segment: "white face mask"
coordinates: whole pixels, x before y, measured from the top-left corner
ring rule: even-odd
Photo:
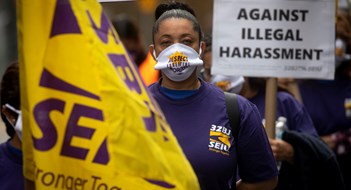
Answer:
[[[215,85],[221,88],[223,91],[235,93],[239,93],[241,90],[244,82],[244,78],[241,76],[233,76],[217,75],[213,75],[210,81],[210,83]]]
[[[12,124],[14,123],[7,118],[9,117],[6,117],[9,122],[14,128],[17,134],[21,141],[22,141],[22,120],[21,111],[16,109],[17,108],[15,108],[8,104],[5,104],[5,107],[18,114],[18,116],[17,116],[15,125]]]
[[[183,81],[187,79],[194,71],[196,67],[203,64],[203,61],[199,58],[199,54],[192,48],[188,46],[179,43],[175,43],[162,51],[156,59],[157,62],[155,66],[155,70],[161,70],[170,80],[175,81]],[[201,53],[201,47],[200,50]]]

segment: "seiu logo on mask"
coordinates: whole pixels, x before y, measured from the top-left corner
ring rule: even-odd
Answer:
[[[177,51],[173,54],[174,55],[169,56],[169,62],[168,60],[167,68],[169,68],[175,72],[175,73],[184,71],[186,68],[190,66],[190,63],[188,61],[188,57],[182,53]]]

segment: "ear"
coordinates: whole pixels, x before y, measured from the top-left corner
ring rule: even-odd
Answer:
[[[204,55],[204,52],[206,47],[206,43],[203,41],[201,41],[200,44],[199,57],[202,59]]]
[[[149,52],[152,56],[154,59],[155,61],[156,59],[156,52],[154,46],[154,44],[150,44],[152,45],[149,45]]]

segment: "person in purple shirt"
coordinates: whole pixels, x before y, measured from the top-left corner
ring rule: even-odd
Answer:
[[[317,133],[309,116],[302,104],[296,100],[293,96],[286,92],[278,91],[277,96],[277,109],[276,134],[277,138],[269,139],[273,152],[278,164],[279,168],[278,184],[275,190],[291,190],[314,189],[344,189],[342,177],[335,157],[331,150],[319,139]],[[260,78],[246,77],[243,85],[234,88],[240,89],[240,93],[257,106],[261,116],[265,116],[265,78]],[[212,56],[211,45],[212,39],[210,35],[206,35],[204,39],[206,46],[205,55],[203,61],[209,67],[204,67],[204,73],[210,73],[211,65],[211,59],[207,59]],[[228,92],[229,88],[220,88]],[[261,120],[264,124],[264,119]]]
[[[207,83],[197,77],[199,66],[203,63],[200,58],[205,45],[202,41],[201,28],[191,8],[184,3],[172,2],[168,4],[160,4],[155,11],[156,22],[153,27],[153,43],[150,47],[150,51],[157,62],[155,69],[161,70],[162,76],[159,81],[149,86],[150,91],[162,110],[172,130],[196,174],[202,190],[254,189],[261,190],[273,189],[277,183],[277,167],[264,129],[257,108],[245,98],[238,96],[237,100],[240,111],[240,121],[238,139],[234,139],[227,112],[224,92],[216,86]],[[240,180],[232,182],[236,178],[238,173]],[[238,164],[238,172],[234,169]]]
[[[303,103],[306,107],[314,123],[318,133],[325,142],[333,149],[336,154],[348,189],[351,189],[351,55],[351,19],[350,8],[344,9],[339,7],[336,28],[336,45],[335,76],[334,80],[299,80],[298,84]]]
[[[308,134],[313,136],[318,137],[317,133],[310,117],[303,105],[296,100],[292,95],[287,92],[283,91],[278,91],[277,94],[277,114],[276,112],[277,122],[283,122],[284,127],[278,130],[287,131],[295,131]],[[242,95],[256,105],[264,121],[265,111],[265,79],[263,78],[245,77],[245,81],[244,86],[240,93]],[[287,161],[291,163],[293,162],[294,152],[293,146],[286,142],[281,139],[281,132],[276,130],[277,139],[271,139],[271,143],[273,152],[277,161]]]
[[[344,182],[336,157],[332,151],[319,137],[311,119],[305,107],[288,92],[278,89],[277,96],[277,104],[276,139],[269,139],[275,157],[279,164],[280,170],[278,185],[276,190],[289,190],[312,189],[337,189],[341,190],[345,189]],[[265,78],[245,77],[245,82],[240,93],[242,95],[256,105],[261,115],[265,116]]]
[[[301,132],[318,137],[318,135],[309,114],[304,106],[300,102],[295,99],[295,97],[287,91],[283,90],[278,90],[277,95],[277,118],[284,117],[286,120],[287,129],[290,130]],[[240,93],[242,95],[247,98],[256,105],[261,115],[264,116],[265,106],[265,79],[263,78],[245,77],[245,81],[244,86],[245,86]]]
[[[3,76],[1,83],[0,95],[1,111],[1,117],[6,127],[6,131],[10,138],[9,140],[5,142],[0,144],[0,189],[5,190],[24,190],[24,181],[22,161],[22,156],[21,145],[22,147],[21,137],[22,127],[20,107],[19,84],[19,70],[18,63],[16,62],[10,65],[6,70]]]

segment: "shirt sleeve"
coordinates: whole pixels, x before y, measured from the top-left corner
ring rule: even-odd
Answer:
[[[280,92],[278,95],[279,101],[280,106],[282,107],[283,111],[288,117],[288,126],[289,130],[296,131],[304,133],[318,137],[318,135],[315,128],[311,118],[305,107],[300,103],[293,97],[291,95],[284,92]]]
[[[262,120],[258,110],[256,106],[244,98],[239,96],[238,101],[239,106],[241,113],[241,117],[239,133],[237,141],[238,142],[237,146],[238,164],[239,177],[245,182],[258,182],[271,179],[276,176],[278,176],[278,172],[276,162],[273,155],[266,133],[263,126],[261,122]]]

